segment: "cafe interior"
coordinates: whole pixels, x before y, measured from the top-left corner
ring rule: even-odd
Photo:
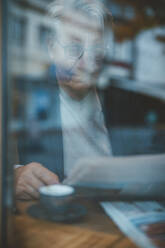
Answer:
[[[1,107],[0,112],[0,202],[0,247],[5,248],[144,248],[165,248],[165,242],[165,0],[22,0],[2,0],[0,4],[1,19],[0,40],[0,88]]]

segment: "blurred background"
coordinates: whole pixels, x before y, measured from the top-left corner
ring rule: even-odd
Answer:
[[[113,25],[109,22],[109,32],[106,33],[109,48],[104,59],[100,78],[98,81],[97,87],[101,97],[106,115],[106,122],[110,132],[110,139],[112,146],[112,151],[115,156],[123,155],[148,154],[165,153],[165,0],[103,0],[106,6],[112,14],[113,18]],[[12,202],[12,190],[13,188],[12,179],[13,166],[19,162],[23,164],[30,162],[39,160],[46,164],[50,164],[54,163],[55,157],[54,149],[52,144],[59,127],[55,125],[56,114],[55,111],[55,94],[57,85],[55,81],[54,67],[49,56],[47,44],[51,35],[55,33],[54,26],[54,19],[47,14],[47,6],[53,0],[3,0],[4,5],[9,2],[8,17],[6,11],[3,15],[3,33],[8,35],[8,39],[3,38],[4,47],[3,50],[7,48],[7,53],[3,52],[4,74],[7,70],[7,91],[4,97],[7,105],[3,105],[3,116],[8,115],[5,123],[8,137],[3,144],[4,152],[8,152],[7,157],[3,166],[4,176],[8,169],[10,177],[3,177],[4,198],[5,198],[3,205],[13,207]],[[17,151],[18,143],[19,145],[20,158],[19,160]],[[6,236],[5,229],[3,224],[3,231]],[[6,83],[6,77],[4,77],[4,83]],[[9,222],[8,227],[12,228]],[[6,216],[4,211],[4,221]]]
[[[113,18],[113,27],[110,23],[110,28],[106,35],[109,43],[109,51],[105,56],[100,79],[97,87],[104,103],[106,115],[106,120],[110,129],[112,149],[114,155],[148,154],[165,153],[165,12],[165,0],[105,0],[104,2],[107,8],[111,11]],[[47,7],[50,0],[11,0],[9,9],[8,52],[9,58],[8,62],[9,68],[9,100],[10,104],[9,115],[9,134],[12,138],[10,143],[9,158],[10,164],[13,164],[15,154],[14,150],[16,146],[16,137],[19,137],[19,141],[21,145],[21,161],[35,161],[40,157],[47,163],[52,163],[54,160],[54,152],[51,144],[51,140],[56,133],[58,127],[54,126],[54,118],[56,118],[54,111],[54,94],[56,85],[54,83],[54,66],[51,62],[48,52],[47,43],[50,35],[54,33],[53,19],[47,15]]]

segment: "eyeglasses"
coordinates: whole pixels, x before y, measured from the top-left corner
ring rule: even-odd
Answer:
[[[100,60],[104,57],[105,53],[106,50],[108,49],[103,46],[98,45],[94,45],[87,47],[89,48],[84,48],[84,46],[80,43],[74,43],[67,45],[62,45],[57,39],[57,43],[64,49],[65,55],[69,58],[74,59],[78,59],[82,57],[85,51],[86,52],[87,52],[88,57],[91,58],[98,60]]]

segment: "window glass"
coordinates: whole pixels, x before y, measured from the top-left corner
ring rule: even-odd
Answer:
[[[42,24],[39,28],[39,41],[41,48],[42,48],[47,51],[48,49],[47,50],[47,45],[51,36],[53,33],[52,29],[49,27],[47,27],[43,25]]]
[[[165,32],[164,9],[159,2],[147,1],[122,1],[114,0],[94,1],[96,4],[90,5],[87,0],[77,1],[68,1],[22,0],[14,0],[10,2],[11,6],[9,16],[9,40],[8,44],[9,52],[9,96],[10,100],[9,121],[9,127],[12,138],[12,146],[9,158],[11,166],[20,165],[26,165],[33,162],[37,162],[58,175],[61,181],[68,176],[70,172],[82,158],[123,156],[165,153],[165,117],[164,113],[165,103]]]
[[[15,15],[11,16],[10,27],[11,31],[10,33],[12,42],[15,46],[20,47],[21,45],[21,47],[25,45],[26,37],[26,19],[22,16],[18,16]]]

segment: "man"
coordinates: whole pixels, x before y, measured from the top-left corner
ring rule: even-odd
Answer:
[[[56,66],[56,76],[59,88],[56,92],[56,117],[59,128],[54,145],[56,150],[55,155],[55,162],[53,167],[46,164],[33,162],[15,169],[16,179],[16,197],[22,199],[30,199],[38,197],[38,188],[44,185],[59,183],[64,177],[69,175],[73,165],[80,159],[84,157],[88,157],[111,156],[111,149],[106,128],[104,124],[104,119],[100,102],[95,87],[98,79],[103,56],[106,50],[106,46],[104,37],[106,25],[107,16],[111,17],[108,12],[99,1],[95,0],[59,0],[53,2],[50,6],[49,11],[54,19],[56,33],[55,37],[52,37],[49,43],[49,52],[53,62]]]

